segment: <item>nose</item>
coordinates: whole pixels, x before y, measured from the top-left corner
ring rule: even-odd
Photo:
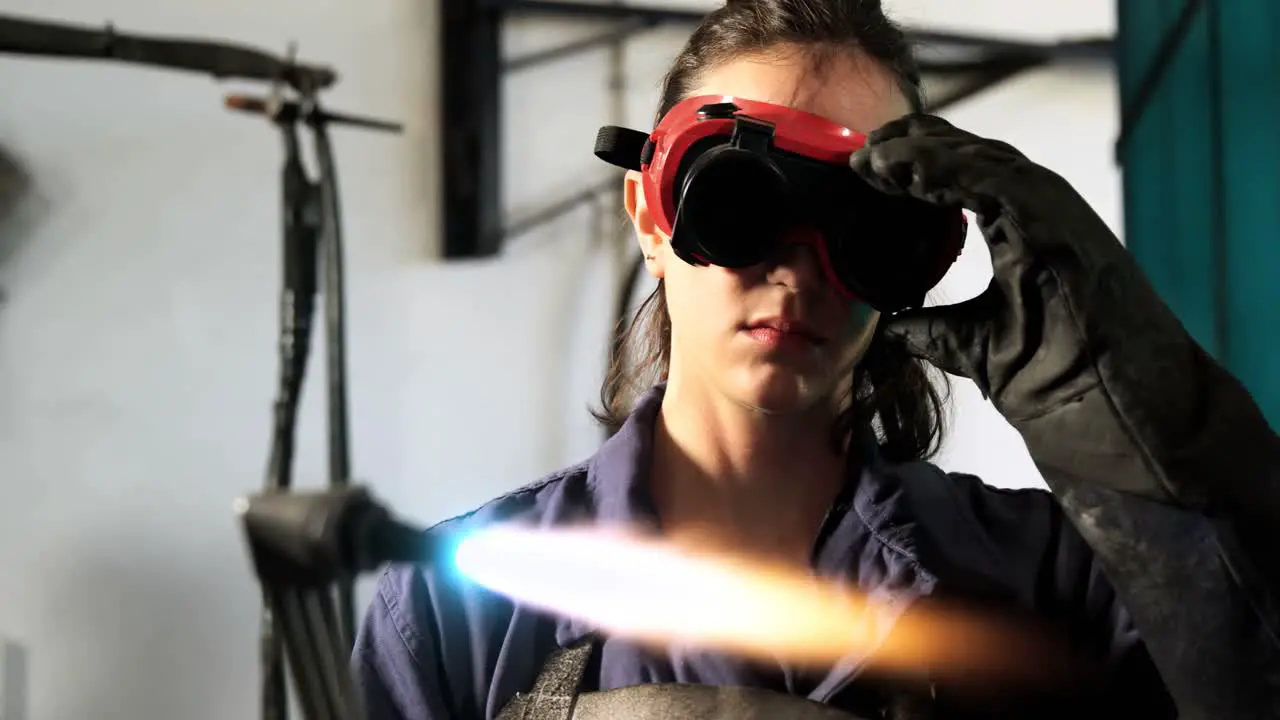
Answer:
[[[819,238],[815,232],[806,230],[791,233],[768,268],[767,277],[769,282],[779,284],[799,290],[809,290],[817,288],[825,281],[820,254]]]

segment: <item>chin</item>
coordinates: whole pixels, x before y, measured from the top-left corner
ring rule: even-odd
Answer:
[[[829,395],[830,385],[825,378],[817,378],[779,368],[771,368],[766,372],[752,372],[734,387],[732,393],[742,404],[770,414],[790,414],[804,412],[824,402]]]

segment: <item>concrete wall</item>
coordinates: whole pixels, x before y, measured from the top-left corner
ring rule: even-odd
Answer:
[[[21,643],[29,658],[29,717],[44,720],[219,720],[255,714],[257,596],[231,512],[232,499],[262,483],[275,365],[279,142],[264,122],[220,110],[222,88],[206,78],[115,65],[0,57],[0,143],[30,164],[36,193],[3,229],[14,248],[0,270],[0,497],[0,635]],[[77,22],[114,21],[122,30],[216,36],[280,49],[296,38],[303,57],[333,63],[345,78],[330,98],[331,106],[404,120],[408,131],[399,138],[344,131],[337,137],[346,213],[353,458],[357,474],[406,514],[428,522],[452,514],[591,452],[599,437],[584,408],[596,397],[612,298],[619,210],[574,213],[515,242],[498,261],[443,266],[434,261],[437,196],[435,2],[390,0],[380,3],[117,0],[7,0],[4,11]],[[1109,158],[1116,113],[1111,75],[1095,69],[1032,74],[949,113],[959,123],[1012,141],[1067,176],[1119,228],[1117,177]],[[596,127],[609,118],[601,52],[513,75],[508,85],[508,139],[525,138],[524,151],[507,155],[507,193],[513,216],[570,193],[602,172],[587,150]],[[1109,3],[1028,9],[1013,0],[898,2],[901,13],[934,26],[1043,35],[1109,25]],[[960,387],[956,428],[942,463],[1009,486],[1039,483],[1019,441],[968,387]],[[628,45],[627,119],[642,126],[653,111],[658,77],[681,39],[678,32],[654,32]],[[297,483],[311,486],[324,480],[322,401],[314,376],[304,401]],[[507,29],[513,55],[591,30],[583,26],[532,20]],[[984,251],[969,251],[944,288],[951,300],[975,294],[987,281]]]

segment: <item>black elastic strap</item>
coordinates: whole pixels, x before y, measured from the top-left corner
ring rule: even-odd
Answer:
[[[643,165],[652,159],[653,147],[649,140],[649,134],[631,129],[615,126],[604,126],[599,129],[595,142],[594,153],[598,158],[623,169],[639,171]]]

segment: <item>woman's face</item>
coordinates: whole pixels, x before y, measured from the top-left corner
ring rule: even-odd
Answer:
[[[673,254],[668,238],[653,225],[638,173],[629,173],[626,182],[627,209],[633,220],[650,274],[663,280],[673,330],[669,388],[686,392],[694,387],[708,389],[741,405],[773,413],[800,412],[824,403],[843,385],[872,335],[879,314],[867,307],[842,299],[824,277],[812,248],[799,244],[772,263],[739,270],[687,264]],[[744,57],[707,70],[692,95],[727,95],[785,105],[815,114],[857,131],[869,132],[910,111],[891,75],[863,56],[836,57],[817,70],[803,52],[781,52]]]

